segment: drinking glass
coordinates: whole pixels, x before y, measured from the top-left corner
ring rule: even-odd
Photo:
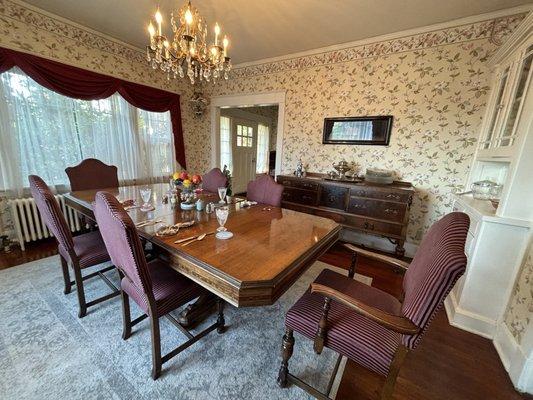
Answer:
[[[147,210],[153,209],[150,203],[150,202],[152,191],[153,190],[149,187],[142,187],[140,190],[140,194],[143,201],[142,209]]]
[[[216,210],[216,215],[218,222],[220,226],[217,229],[218,232],[223,232],[228,230],[224,226],[228,217],[229,211],[228,207],[218,207]]]
[[[225,199],[227,191],[227,188],[225,187],[219,187],[218,189],[218,193],[220,198],[220,202],[221,204],[225,204]]]

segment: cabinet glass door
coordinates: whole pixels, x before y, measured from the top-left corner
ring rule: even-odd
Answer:
[[[509,73],[509,66],[504,71],[499,81],[498,90],[497,94],[496,101],[492,114],[485,141],[482,144],[482,148],[487,149],[491,147],[492,141],[496,134],[495,134],[502,111],[504,105],[503,103],[503,99]]]
[[[501,147],[512,146],[515,139],[516,124],[520,114],[526,90],[527,84],[529,81],[531,73],[531,68],[533,57],[533,46],[530,46],[527,50],[520,67],[518,78],[518,83],[514,94],[510,102],[510,110],[504,123],[502,134],[497,145]]]

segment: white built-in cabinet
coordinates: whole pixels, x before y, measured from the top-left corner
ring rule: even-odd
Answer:
[[[466,249],[468,260],[467,270],[446,300],[446,307],[451,324],[493,339],[500,325],[531,235],[533,216],[533,96],[532,73],[533,51],[533,15],[529,15],[517,29],[492,57],[489,63],[493,70],[492,90],[484,119],[476,153],[467,182],[468,190],[473,182],[487,179],[503,185],[503,191],[497,210],[489,201],[475,200],[471,194],[454,195],[454,210],[467,212],[471,220]]]

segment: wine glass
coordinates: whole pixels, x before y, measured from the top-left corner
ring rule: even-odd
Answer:
[[[144,202],[141,208],[141,210],[147,211],[152,209],[152,204],[151,206],[150,201],[152,193],[152,189],[149,187],[145,186],[140,189],[140,194],[143,201]]]
[[[227,220],[229,213],[229,209],[226,205],[225,207],[218,207],[216,210],[216,216],[219,224],[219,228],[217,228],[217,232],[216,237],[219,239],[228,239],[232,237],[233,233],[229,232],[224,226]]]
[[[220,202],[221,204],[225,204],[225,199],[227,191],[227,188],[225,187],[219,187],[218,189],[218,193],[220,198]]]

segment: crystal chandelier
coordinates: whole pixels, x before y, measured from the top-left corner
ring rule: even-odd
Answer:
[[[207,26],[196,8],[189,2],[175,14],[171,13],[170,23],[174,37],[170,41],[162,32],[163,17],[158,8],[154,16],[154,20],[149,23],[148,30],[150,37],[150,43],[147,47],[147,59],[153,69],[160,69],[167,74],[167,79],[188,76],[192,85],[198,80],[215,81],[221,77],[228,80],[228,74],[231,69],[231,61],[227,54],[229,40],[225,35],[220,42],[221,30],[217,22],[214,27],[214,44],[208,45],[207,41]]]

